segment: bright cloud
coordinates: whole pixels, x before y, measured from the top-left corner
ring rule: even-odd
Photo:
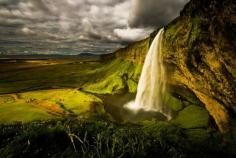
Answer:
[[[129,28],[129,27],[125,29],[116,29],[114,30],[114,34],[119,38],[126,41],[135,41],[140,40],[144,38],[150,33],[151,33],[151,29],[149,30],[141,28]]]

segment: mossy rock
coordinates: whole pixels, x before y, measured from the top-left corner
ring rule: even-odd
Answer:
[[[125,85],[122,78],[115,74],[113,75],[112,75],[99,82],[92,84],[89,85],[83,88],[84,91],[97,94],[114,94],[122,92],[125,88]]]
[[[130,79],[127,81],[127,85],[130,93],[135,93],[137,90],[137,83],[134,81]]]
[[[97,77],[96,75],[93,77],[95,81],[90,81],[84,84],[82,89],[87,92],[99,94],[119,94],[125,92],[127,90],[132,93],[136,92],[137,87],[137,83],[136,83],[138,79],[140,74],[141,68],[140,64],[135,64],[129,61],[125,61],[118,59],[117,59],[100,68],[97,69]],[[104,75],[100,75],[99,73],[104,73]]]
[[[169,94],[168,93],[166,97],[165,95],[165,102],[167,103],[164,103],[172,109],[172,110],[176,112],[182,110],[184,107],[182,102],[180,101],[182,100],[177,99],[177,98],[172,96]]]
[[[185,108],[181,111],[179,113],[177,117],[173,122],[183,128],[187,128],[185,129],[192,128],[204,128],[208,127],[209,123],[209,119],[210,117],[208,111],[206,110],[202,107],[194,105],[191,105]]]
[[[201,101],[200,101],[192,91],[187,88],[183,86],[181,86],[171,85],[170,88],[171,95],[172,94],[175,96],[179,96],[183,102],[185,106],[188,106],[192,104],[197,105],[202,105]]]
[[[187,101],[183,101],[183,104],[186,108],[186,106],[190,106],[191,104],[191,103]]]

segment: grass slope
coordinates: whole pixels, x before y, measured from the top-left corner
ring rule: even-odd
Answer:
[[[108,62],[85,62],[73,61],[69,62],[55,63],[58,61],[53,61],[53,64],[43,65],[39,66],[38,63],[36,67],[34,63],[28,64],[30,63],[14,63],[13,65],[4,63],[0,63],[0,70],[1,74],[0,79],[0,94],[34,90],[43,89],[47,89],[55,87],[60,88],[69,87],[78,88],[82,88],[87,91],[96,93],[100,94],[115,93],[119,93],[127,89],[133,92],[136,90],[135,87],[139,77],[141,70],[142,66],[138,64],[135,64],[129,61],[124,61],[120,59],[116,59]],[[8,67],[8,65],[12,65],[9,68],[5,69],[2,66]]]

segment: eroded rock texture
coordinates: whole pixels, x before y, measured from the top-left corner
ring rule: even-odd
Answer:
[[[221,132],[224,133],[231,131],[234,122],[232,118],[235,117],[236,111],[236,39],[236,0],[191,0],[185,7],[178,18],[165,27],[165,31],[163,43],[163,51],[164,61],[168,71],[170,88],[175,96],[184,97],[195,95],[209,112]],[[148,49],[153,38],[156,35],[157,31],[155,31],[145,40],[132,44],[126,48],[116,51],[116,57],[140,63],[144,61]]]
[[[221,132],[228,132],[232,123],[230,118],[233,113],[236,113],[236,42],[235,38],[236,32],[236,26],[235,1],[227,0],[223,1],[217,0],[211,0],[207,1],[201,0],[192,0],[184,9],[181,13],[181,16],[167,26],[166,25],[165,39],[163,44],[166,64],[170,72],[170,83],[173,85],[177,85],[184,86],[191,90],[201,101],[214,119]]]

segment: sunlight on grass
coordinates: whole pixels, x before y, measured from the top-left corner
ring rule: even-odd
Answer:
[[[102,111],[103,107],[102,106],[102,101],[98,98],[90,94],[84,93],[79,91],[75,89],[57,89],[53,90],[45,90],[35,91],[23,93],[8,95],[0,95],[0,123],[7,123],[17,121],[27,122],[29,121],[47,119],[59,117],[63,117],[69,115],[79,115],[83,113],[89,112],[93,112],[97,110]]]
[[[138,81],[141,71],[142,66],[138,64],[135,64],[131,62],[118,59],[117,59],[100,68],[97,69],[92,72],[94,75],[94,80],[91,82],[87,82],[83,87],[84,90],[88,92],[100,94],[115,94],[120,93],[126,91],[134,93],[136,90]]]
[[[14,100],[14,98],[12,96],[8,95],[4,96],[0,96],[0,123],[9,123],[18,121],[21,122],[27,122],[35,120],[50,119],[51,117],[52,116],[45,111],[32,105],[25,103],[24,100]],[[11,101],[10,99],[11,97]]]

